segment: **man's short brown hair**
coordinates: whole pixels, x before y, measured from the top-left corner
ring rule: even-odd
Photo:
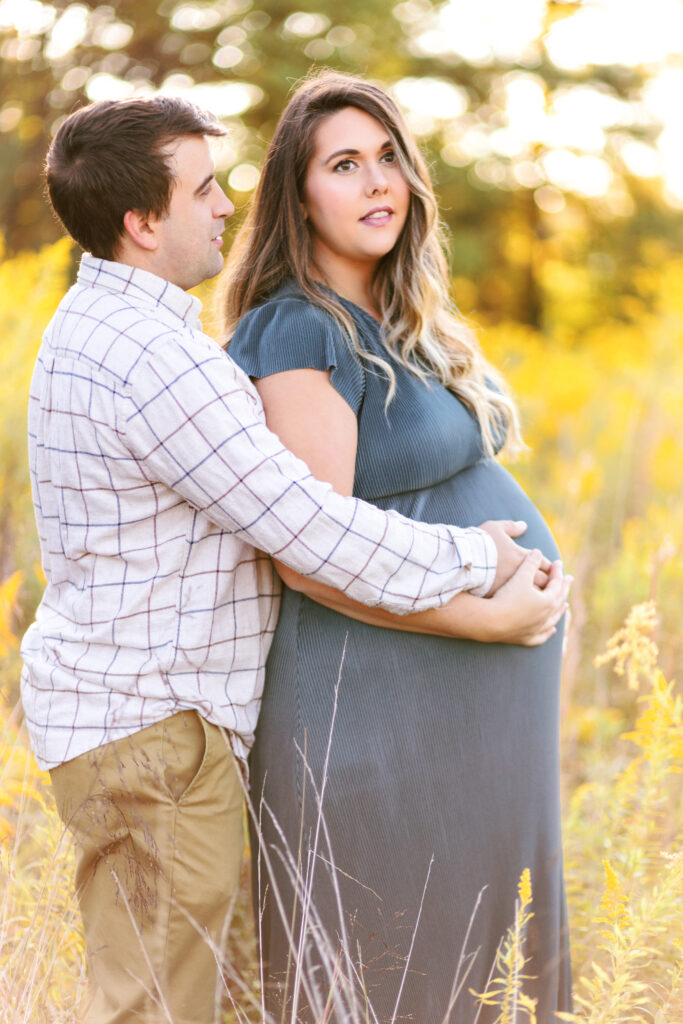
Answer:
[[[179,98],[158,96],[153,98],[98,102],[74,112],[60,126],[47,153],[46,166],[47,191],[53,208],[69,233],[85,251],[104,259],[114,259],[124,229],[123,220],[126,211],[134,209],[145,215],[162,216],[169,207],[175,177],[165,149],[173,139],[190,135],[222,135],[226,130],[214,116]]]

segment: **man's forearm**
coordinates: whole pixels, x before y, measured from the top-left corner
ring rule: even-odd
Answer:
[[[401,614],[438,606],[463,589],[482,595],[490,589],[495,573],[497,557],[495,544],[485,531],[413,522],[397,514],[335,493],[330,486],[313,478],[304,463],[287,450],[264,423],[257,394],[227,356],[189,352],[183,345],[168,341],[139,372],[132,392],[133,410],[127,421],[127,436],[132,449],[145,468],[226,531],[237,534],[299,572],[341,590],[355,600]]]

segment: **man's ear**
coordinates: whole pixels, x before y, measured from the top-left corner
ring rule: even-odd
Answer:
[[[156,232],[156,222],[154,217],[135,209],[126,211],[123,220],[124,229],[134,244],[148,251],[155,251],[158,246],[158,240]]]

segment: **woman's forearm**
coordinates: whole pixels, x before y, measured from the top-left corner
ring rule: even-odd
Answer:
[[[279,573],[288,586],[347,616],[372,625],[404,631],[426,633],[438,636],[533,645],[543,642],[551,633],[564,605],[560,579],[540,590],[534,586],[534,576],[542,567],[542,555],[537,551],[532,564],[527,556],[507,582],[497,589],[493,597],[478,598],[468,593],[459,594],[443,607],[404,616],[361,605],[340,592],[276,563]],[[330,482],[338,493],[351,494],[353,488],[358,432],[356,415],[331,384],[328,373],[309,368],[281,372],[256,381],[264,406],[267,422],[286,446],[305,460],[314,475]]]
[[[555,626],[566,609],[571,578],[564,576],[559,562],[552,564],[548,585],[542,591],[533,584],[541,556],[539,552],[530,552],[515,574],[492,598],[478,598],[466,592],[457,595],[442,607],[404,616],[394,614],[358,603],[339,591],[302,576],[276,562],[276,566],[284,582],[293,589],[329,608],[356,620],[375,626],[452,638],[470,639],[480,642],[496,642],[535,646],[544,642],[556,631]]]
[[[497,639],[489,621],[493,618],[487,607],[487,599],[475,597],[468,593],[459,594],[444,606],[404,616],[391,613],[376,607],[368,607],[349,598],[341,592],[295,573],[276,561],[277,569],[284,581],[290,588],[302,593],[321,604],[349,617],[372,625],[404,631],[450,637],[470,638],[482,641]]]

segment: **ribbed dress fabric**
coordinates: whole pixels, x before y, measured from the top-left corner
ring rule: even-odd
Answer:
[[[480,1006],[470,991],[482,992],[495,969],[496,950],[514,921],[520,875],[530,869],[534,910],[525,939],[524,991],[535,999],[538,1024],[552,1023],[554,1011],[571,1009],[569,949],[562,864],[558,750],[559,695],[562,630],[540,648],[527,648],[434,637],[369,626],[332,611],[285,587],[281,612],[268,663],[267,679],[251,765],[251,794],[262,821],[262,835],[288,915],[295,897],[280,855],[284,839],[296,856],[302,834],[304,870],[316,827],[317,811],[312,782],[320,788],[340,680],[322,807],[331,849],[320,840],[311,898],[333,945],[341,932],[340,915],[327,861],[333,859],[349,948],[362,959],[366,990],[378,1021],[415,1021],[421,1024],[491,1024],[501,1009]],[[558,549],[540,514],[513,478],[495,459],[483,457],[478,425],[465,406],[434,379],[427,384],[396,363],[396,394],[385,411],[387,381],[381,372],[355,354],[335,321],[288,284],[242,320],[228,352],[254,379],[303,366],[329,371],[332,384],[357,415],[359,430],[354,495],[422,521],[471,526],[493,518],[525,519],[529,526],[520,542],[555,559]],[[258,898],[269,1007],[278,1020],[289,946],[269,887],[266,869],[262,863]],[[376,320],[344,299],[364,350],[386,356]],[[448,1017],[454,978],[467,978]]]

